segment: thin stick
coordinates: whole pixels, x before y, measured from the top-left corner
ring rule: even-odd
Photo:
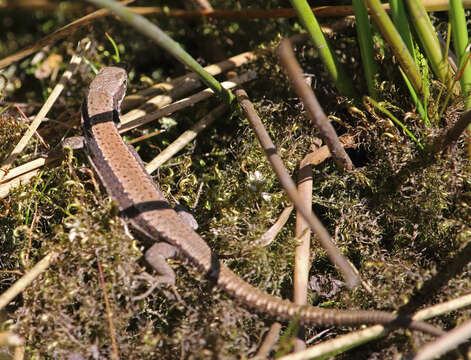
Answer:
[[[296,92],[304,104],[309,118],[320,132],[323,139],[328,146],[334,160],[341,170],[352,170],[354,166],[351,160],[339,140],[335,130],[327,118],[310,86],[305,81],[302,70],[294,54],[290,41],[287,39],[282,39],[278,47],[278,56],[287,73],[288,77],[292,83]]]
[[[459,119],[442,134],[437,136],[434,140],[431,146],[431,154],[435,155],[445,150],[449,146],[457,142],[462,133],[466,130],[471,123],[471,109],[462,114]]]
[[[0,295],[0,310],[2,309],[7,305],[30,284],[56,260],[58,253],[53,251],[48,254],[41,260],[29,271],[12,285],[10,288]]]
[[[297,16],[295,10],[290,8],[266,9],[218,10],[194,10],[166,9],[158,7],[128,7],[140,15],[150,15],[171,17],[178,18],[199,18],[230,19],[261,19],[284,18],[292,18]],[[342,6],[322,6],[311,8],[316,17],[342,17],[355,14],[352,6],[348,5]],[[448,0],[422,0],[423,4],[427,11],[447,11],[449,8]],[[462,0],[464,8],[471,8],[471,0]],[[381,4],[386,11],[390,9],[389,4]]]
[[[244,90],[236,90],[236,96],[246,116],[254,130],[260,142],[271,165],[284,189],[297,211],[299,211],[308,223],[312,231],[316,234],[321,245],[325,250],[330,260],[339,268],[345,279],[346,283],[349,288],[353,288],[359,284],[360,278],[356,269],[340,252],[336,246],[332,241],[329,233],[314,213],[310,213],[306,211],[301,198],[297,190],[295,185],[277,152],[275,147],[263,125],[247,95]]]
[[[303,162],[305,164],[309,163],[313,166],[318,165],[331,156],[331,154],[327,145],[325,145],[308,154],[304,157]],[[356,146],[353,136],[347,135],[343,135],[339,137],[340,141],[345,148],[350,148]]]
[[[68,68],[62,76],[59,82],[55,87],[35,118],[22,138],[18,143],[12,152],[7,158],[0,169],[0,181],[4,178],[9,168],[26,146],[29,141],[36,131],[40,124],[47,114],[50,109],[61,93],[67,83],[75,72],[82,60],[82,51],[78,51],[81,46],[79,43],[77,51],[72,57]],[[90,43],[89,41],[82,47],[85,52],[89,47]]]
[[[206,89],[187,98],[182,99],[159,109],[158,111],[134,118],[129,116],[126,114],[121,117],[121,122],[120,133],[128,131],[134,128],[147,123],[163,116],[166,116],[176,111],[195,104],[212,96],[215,93],[210,89]],[[249,72],[237,77],[230,80],[232,81],[226,81],[221,84],[224,88],[230,89],[235,87],[240,84],[250,81],[256,78],[256,72]]]
[[[29,183],[31,179],[38,175],[39,173],[39,169],[36,169],[19,176],[9,181],[10,182],[2,183],[0,186],[0,198],[4,198],[9,195],[10,190],[19,186],[22,185]]]
[[[310,240],[311,232],[307,222],[298,210],[296,215],[295,236],[298,242],[295,249],[294,286],[294,290],[293,303],[300,305],[307,305],[307,289],[310,265]],[[298,178],[298,193],[302,200],[305,210],[308,214],[312,214],[312,168],[310,164],[301,160]],[[304,341],[304,328],[300,327],[297,337],[294,342],[294,352],[300,351],[305,349],[306,345]]]
[[[198,135],[202,131],[212,124],[215,120],[224,114],[228,109],[227,105],[222,104],[214,109],[195,124],[190,129],[186,131],[182,134],[174,141],[169,145],[156,157],[152,161],[146,165],[146,169],[149,174],[151,174],[159,168],[160,166],[171,158],[182,149]]]
[[[468,340],[471,336],[471,321],[468,320],[461,325],[449,331],[443,335],[439,337],[433,341],[426,344],[418,350],[417,354],[411,359],[415,360],[431,360],[437,358],[446,353],[456,348],[460,344]]]
[[[265,337],[265,338],[256,355],[252,360],[256,360],[255,359],[259,360],[267,358],[271,350],[278,340],[279,339],[279,335],[281,328],[281,324],[277,322],[276,322],[271,325],[271,326],[269,331]]]
[[[0,181],[0,184],[3,184],[17,177],[39,168],[61,158],[61,156],[58,156],[56,152],[52,155],[48,155],[47,157],[41,157],[33,160],[20,166],[14,168],[8,171],[7,175]]]
[[[149,101],[152,105],[161,107],[170,103],[180,97],[185,95],[203,85],[196,74],[191,73],[176,78],[167,83],[161,83],[155,84],[148,88],[131,95],[126,96],[121,105],[121,111],[131,108],[133,108],[144,102],[146,98],[158,94],[159,98],[157,97]],[[217,63],[206,66],[204,70],[214,76],[218,75],[224,72],[244,65],[258,58],[255,52],[251,51],[242,53]]]

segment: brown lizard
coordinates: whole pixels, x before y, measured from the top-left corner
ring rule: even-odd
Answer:
[[[107,67],[102,69],[91,83],[85,100],[82,107],[82,122],[85,146],[87,150],[89,159],[110,197],[118,203],[122,215],[139,234],[156,243],[145,252],[145,260],[159,273],[158,281],[174,284],[175,274],[165,259],[178,255],[188,258],[202,273],[207,275],[219,287],[248,306],[260,312],[269,314],[281,320],[289,320],[297,315],[303,324],[336,325],[384,324],[388,325],[403,326],[437,335],[444,333],[439,329],[424,322],[412,320],[389,312],[369,310],[340,310],[322,309],[312,306],[300,306],[293,303],[265,293],[244,281],[221,262],[201,237],[189,226],[185,224],[169,204],[146,171],[140,158],[133,148],[124,143],[118,131],[120,104],[126,92],[127,75],[125,70],[119,67]]]

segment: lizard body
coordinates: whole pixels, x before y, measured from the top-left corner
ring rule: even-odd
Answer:
[[[82,122],[85,144],[89,158],[110,197],[118,203],[121,212],[133,228],[156,243],[145,254],[146,259],[160,274],[160,281],[172,283],[174,279],[173,271],[166,261],[167,257],[178,255],[188,258],[199,270],[215,281],[216,285],[246,305],[260,312],[269,314],[281,320],[288,320],[297,315],[303,324],[336,325],[385,324],[405,326],[437,335],[443,332],[439,329],[426,323],[399,316],[390,312],[363,310],[340,310],[322,309],[312,306],[300,306],[293,303],[265,293],[244,281],[222,263],[218,259],[203,239],[189,226],[185,224],[169,204],[145,169],[141,160],[132,147],[124,143],[117,129],[119,122],[119,106],[125,94],[127,77],[125,70],[117,67],[107,67],[102,69],[91,83],[82,108]]]

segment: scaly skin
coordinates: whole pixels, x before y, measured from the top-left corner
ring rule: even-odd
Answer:
[[[185,224],[170,206],[145,169],[142,162],[132,147],[125,144],[120,136],[116,126],[119,122],[119,106],[125,94],[127,76],[125,70],[117,67],[103,68],[90,85],[87,96],[82,108],[82,122],[86,147],[90,160],[108,193],[119,205],[121,211],[133,228],[146,237],[157,243],[147,251],[146,258],[161,276],[160,281],[174,282],[174,274],[164,258],[178,254],[191,260],[201,272],[213,279],[217,285],[238,300],[262,313],[266,313],[282,320],[288,320],[298,315],[303,324],[336,325],[384,324],[388,325],[403,326],[437,335],[442,334],[441,330],[429,324],[381,311],[345,310],[330,310],[309,306],[300,306],[293,303],[265,293],[244,281],[218,260],[216,256],[202,238],[189,226]]]

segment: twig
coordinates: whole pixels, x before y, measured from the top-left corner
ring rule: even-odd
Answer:
[[[229,108],[224,104],[218,106],[200,120],[189,129],[182,134],[174,141],[169,145],[156,157],[152,161],[146,165],[146,169],[149,174],[151,174],[160,167],[160,166],[171,158],[182,149],[198,135],[202,131],[212,124],[215,120],[222,116]]]
[[[82,60],[82,51],[86,51],[90,44],[89,40],[85,45],[79,45],[76,53],[72,56],[69,67],[62,76],[59,82],[55,87],[35,118],[22,138],[18,143],[12,152],[7,158],[0,169],[0,181],[4,178],[9,168],[26,146],[28,142],[35,132],[46,115],[65,87],[66,84],[70,79]],[[79,51],[81,47],[84,50]]]
[[[134,128],[147,123],[163,116],[166,116],[174,112],[197,103],[208,98],[214,94],[211,89],[206,89],[189,97],[185,98],[163,107],[155,112],[140,116],[136,118],[132,117],[127,114],[121,117],[121,123],[120,132],[122,133],[130,130]],[[228,89],[233,88],[241,84],[252,80],[256,78],[256,72],[248,72],[236,78],[231,79],[231,81],[226,81],[222,83],[222,86]]]
[[[471,122],[471,109],[462,114],[456,122],[441,134],[436,137],[432,143],[430,152],[432,156],[436,155],[441,152],[445,150],[448,146],[452,145],[457,142],[462,133],[466,130]]]
[[[325,145],[306,155],[303,160],[303,165],[308,163],[314,166],[319,164],[331,156],[331,154],[327,145]],[[353,136],[349,135],[343,135],[338,138],[342,144],[343,148],[350,148],[356,146]]]
[[[236,96],[246,116],[254,130],[271,165],[284,189],[297,211],[299,211],[308,223],[312,231],[316,234],[321,245],[325,250],[329,258],[339,269],[342,273],[349,288],[353,288],[359,284],[360,280],[357,270],[340,252],[336,245],[332,241],[329,233],[314,213],[310,213],[306,211],[301,198],[297,190],[295,185],[277,152],[275,147],[263,125],[247,95],[244,90],[236,90]]]
[[[293,209],[293,205],[286,206],[274,224],[260,237],[254,241],[254,245],[258,246],[265,247],[271,244],[274,240],[276,236],[281,230],[287,221]]]
[[[0,198],[4,198],[9,195],[10,190],[19,186],[22,185],[29,183],[30,180],[39,174],[39,169],[36,169],[14,178],[8,182],[0,184]]]
[[[281,324],[277,322],[276,322],[271,325],[271,326],[269,331],[265,337],[265,338],[256,355],[252,360],[261,360],[267,358],[274,345],[275,345],[278,340],[279,336],[279,333],[281,329]]]
[[[471,321],[469,320],[449,331],[445,334],[439,337],[433,341],[426,344],[418,350],[416,355],[411,360],[429,360],[437,358],[442,355],[456,348],[460,344],[468,340],[471,336]]]
[[[305,81],[302,70],[294,55],[290,41],[287,39],[281,39],[278,49],[278,56],[287,73],[288,77],[292,83],[296,92],[304,104],[309,118],[320,132],[322,137],[329,148],[333,158],[341,170],[352,170],[354,166],[351,160],[345,151],[339,140],[335,130],[327,118],[310,86]]]
[[[55,261],[59,253],[52,251],[41,260],[29,271],[12,285],[10,288],[0,295],[0,310],[4,308],[7,305],[31,283]]]
[[[198,88],[203,85],[196,74],[191,73],[176,78],[168,83],[159,83],[136,93],[126,96],[121,106],[121,111],[131,108],[133,108],[144,102],[147,97],[157,95],[155,98],[148,101],[154,108],[164,106]],[[251,51],[242,53],[215,64],[208,65],[203,69],[212,75],[215,76],[224,72],[246,64],[258,58],[255,52]],[[147,108],[145,106],[141,111]]]
[[[293,300],[295,304],[302,305],[307,305],[307,289],[310,265],[310,240],[311,232],[308,224],[299,211],[297,211],[296,218],[295,233],[298,243],[295,249],[294,286],[294,293]],[[306,164],[301,160],[298,178],[298,193],[302,200],[306,212],[311,214],[312,210],[312,168],[309,162]],[[305,349],[306,345],[304,341],[304,328],[300,327],[296,338],[294,342],[294,352],[300,351]]]

